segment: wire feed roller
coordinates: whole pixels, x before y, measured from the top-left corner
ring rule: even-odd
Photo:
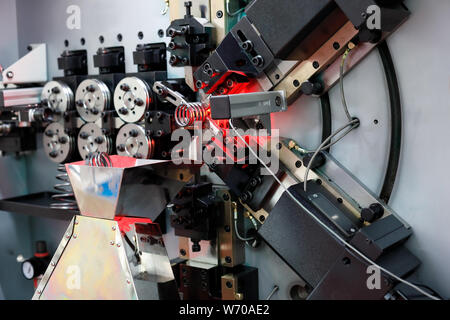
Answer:
[[[152,157],[154,152],[154,141],[149,137],[145,134],[145,130],[141,126],[134,124],[127,124],[122,127],[119,132],[117,136],[116,143],[116,147],[118,155],[132,157],[140,159],[148,159]]]
[[[134,123],[142,120],[152,101],[150,93],[150,88],[146,82],[136,77],[127,77],[119,82],[114,93],[114,103],[115,109],[122,120],[128,123]]]
[[[42,105],[49,108],[57,118],[72,108],[74,100],[74,96],[72,91],[69,86],[62,82],[56,81],[49,81],[44,87],[41,96]]]
[[[82,82],[77,89],[75,97],[75,102],[77,111],[81,118],[87,122],[94,122],[102,117],[102,113],[110,108],[110,92],[106,84],[99,80],[95,79],[89,79]]]
[[[80,155],[82,159],[88,159],[92,153],[101,152],[108,154],[111,154],[113,151],[113,146],[112,137],[104,134],[100,127],[93,123],[88,123],[81,128],[78,137],[78,150]]]
[[[43,136],[43,143],[45,152],[48,157],[52,161],[56,163],[63,163],[69,161],[72,157],[76,148],[76,143],[74,138],[65,132],[64,128],[59,122],[55,122],[47,126]]]

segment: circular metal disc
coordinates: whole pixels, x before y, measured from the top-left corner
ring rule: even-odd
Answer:
[[[57,81],[49,81],[43,88],[41,99],[42,103],[52,110],[57,117],[61,115],[65,112],[73,108],[74,98],[73,93],[70,87],[64,83]]]
[[[127,77],[120,81],[115,90],[114,95],[114,106],[120,118],[127,123],[134,123],[142,120],[151,102],[150,89],[146,82],[136,77]]]
[[[154,141],[147,136],[143,127],[136,124],[125,124],[120,130],[117,136],[116,141],[116,147],[118,155],[131,157],[143,159],[148,159],[152,157],[154,148]]]
[[[102,112],[109,109],[110,103],[110,92],[106,84],[99,80],[95,79],[87,79],[82,82],[77,89],[75,97],[75,102],[76,108],[81,118],[87,122],[94,122],[102,117]]]
[[[75,147],[75,143],[74,138],[65,133],[64,128],[60,123],[54,122],[47,126],[43,136],[43,143],[45,152],[48,157],[54,162],[59,163],[63,163],[70,159],[71,156]]]
[[[108,154],[112,154],[112,142],[111,137],[104,135],[100,127],[94,123],[89,123],[81,127],[78,137],[78,148],[80,155],[83,159],[88,159],[89,154],[97,152],[104,152]]]

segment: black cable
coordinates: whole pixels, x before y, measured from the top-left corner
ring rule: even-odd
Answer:
[[[328,92],[325,92],[320,98],[321,103],[322,121],[322,140],[320,141],[324,142],[332,133],[332,122],[331,109],[330,100]],[[329,152],[330,147],[325,151]]]
[[[390,148],[387,168],[379,198],[386,203],[389,202],[395,182],[398,170],[400,159],[402,139],[402,110],[399,86],[394,65],[391,54],[386,42],[382,40],[378,47],[379,53],[381,57],[388,86],[390,101],[391,125],[391,131]],[[324,93],[321,97],[322,121],[323,125],[322,134],[322,142],[332,133],[332,124],[330,102],[328,93]]]
[[[385,40],[379,44],[378,49],[383,65],[389,90],[391,118],[391,131],[390,148],[387,168],[384,180],[380,194],[380,199],[387,203],[389,202],[392,193],[398,170],[400,159],[402,139],[402,110],[399,86],[394,65],[390,51]]]

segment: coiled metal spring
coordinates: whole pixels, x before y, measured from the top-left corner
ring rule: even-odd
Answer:
[[[86,164],[91,166],[102,167],[112,167],[112,163],[111,159],[107,153],[103,152],[97,152],[93,153],[90,153],[87,159],[86,160]]]
[[[181,127],[192,126],[196,121],[204,122],[207,116],[209,115],[210,111],[209,107],[205,107],[201,102],[197,102],[195,103],[189,103],[180,105],[176,108],[175,113],[175,120],[177,124]]]
[[[54,209],[71,210],[78,210],[77,202],[76,202],[71,184],[64,164],[59,164],[57,170],[60,173],[55,176],[57,180],[62,182],[54,185],[54,189],[60,193],[52,195],[52,199],[56,201],[52,203],[51,202],[50,207]]]

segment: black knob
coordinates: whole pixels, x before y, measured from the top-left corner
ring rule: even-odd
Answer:
[[[378,203],[374,203],[369,206],[369,208],[364,208],[361,212],[361,218],[365,221],[370,222],[370,223],[382,217],[384,213],[384,208]]]
[[[192,1],[187,1],[183,3],[185,4],[184,5],[186,9],[186,16],[189,17],[191,16],[191,13]]]
[[[314,169],[320,167],[325,164],[326,160],[325,156],[321,153],[318,153],[310,167],[310,169]],[[304,156],[303,161],[304,166],[308,166],[311,160],[314,153],[308,153],[308,154]]]
[[[304,95],[318,95],[322,93],[323,91],[323,87],[320,83],[316,82],[315,83],[307,81],[305,82],[303,82],[300,88]]]
[[[199,252],[201,251],[201,247],[199,243],[200,242],[196,240],[192,240],[193,244],[192,245],[192,251],[195,252]]]
[[[137,137],[139,134],[140,133],[136,130],[134,129],[129,132],[130,136],[135,137]]]
[[[251,61],[254,66],[258,67],[262,67],[264,64],[264,60],[262,56],[260,55],[256,55],[258,56],[253,57]]]

